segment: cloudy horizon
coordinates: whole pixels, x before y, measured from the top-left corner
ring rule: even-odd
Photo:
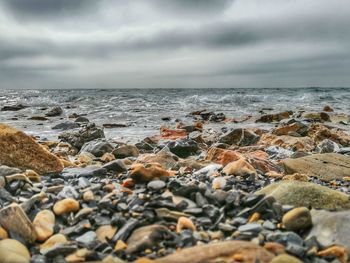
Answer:
[[[274,87],[307,87],[311,86],[332,87],[350,87],[350,75],[348,71],[350,64],[350,2],[346,0],[287,0],[283,1],[277,0],[262,1],[256,0],[145,0],[134,1],[91,0],[0,0],[0,81],[2,89],[29,88],[33,89],[68,88],[217,88]]]

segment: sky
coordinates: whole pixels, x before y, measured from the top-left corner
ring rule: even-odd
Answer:
[[[350,0],[344,0],[128,0],[0,0],[0,89],[17,89],[134,88],[225,88],[300,87],[318,86],[325,87],[350,87]]]

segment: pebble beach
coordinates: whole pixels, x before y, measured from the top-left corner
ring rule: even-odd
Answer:
[[[126,128],[125,122],[94,122],[90,116],[76,112],[66,105],[41,108],[40,114],[29,112],[26,104],[2,104],[0,131],[0,263],[21,262],[25,263],[64,262],[150,263],[221,262],[272,263],[295,262],[324,263],[348,262],[350,247],[350,234],[348,224],[350,217],[350,116],[346,108],[342,111],[333,105],[313,105],[312,109],[291,106],[284,110],[275,110],[267,104],[258,111],[236,114],[225,111],[200,109],[177,115],[164,111],[142,137],[142,126],[129,141],[112,135]],[[39,136],[22,124],[29,122],[57,128],[51,136]]]

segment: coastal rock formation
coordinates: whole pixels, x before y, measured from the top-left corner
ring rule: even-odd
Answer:
[[[324,154],[314,154],[312,155],[294,159],[286,159],[282,161],[286,174],[299,173],[308,175],[313,176],[325,181],[329,181],[343,178],[350,175],[350,157],[344,155],[333,153],[326,153]]]
[[[63,170],[63,166],[59,158],[49,152],[43,147],[36,142],[33,138],[29,136],[24,133],[4,124],[0,124],[0,162],[1,164],[22,169],[31,169],[35,171],[40,174],[57,173],[61,172]]]

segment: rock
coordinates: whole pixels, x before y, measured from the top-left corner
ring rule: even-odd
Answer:
[[[50,117],[60,116],[63,112],[63,109],[61,107],[57,106],[56,106],[52,108],[45,114],[45,116]]]
[[[33,117],[29,117],[28,120],[43,121],[47,121],[48,119],[46,117],[42,116],[31,116]]]
[[[156,191],[160,190],[166,187],[166,183],[164,181],[160,180],[154,180],[150,182],[147,185],[147,187],[149,190]]]
[[[0,240],[0,262],[3,263],[29,263],[30,261],[31,256],[28,250],[23,244],[16,240],[12,239],[3,239],[5,240]]]
[[[77,161],[81,164],[91,165],[96,157],[92,154],[88,152],[84,152],[80,153],[77,157]]]
[[[98,240],[102,242],[107,242],[107,240],[111,240],[115,234],[117,230],[117,228],[110,225],[102,225],[104,226],[100,226],[96,231],[96,235]]]
[[[290,231],[296,231],[303,230],[309,228],[312,224],[312,220],[310,212],[308,208],[304,207],[299,207],[293,209],[285,214],[282,219],[282,222],[285,228]]]
[[[107,128],[124,128],[129,126],[127,124],[117,123],[106,123],[102,125],[104,126],[102,127]]]
[[[313,226],[307,237],[308,238],[315,236],[322,247],[328,247],[332,245],[340,245],[345,247],[350,252],[350,230],[348,226],[350,218],[350,211],[344,211],[332,212],[321,210],[313,210],[311,211]]]
[[[128,246],[126,250],[126,253],[130,254],[144,250],[148,248],[151,248],[164,238],[164,236],[168,234],[169,233],[168,229],[164,226],[160,225],[150,225],[148,226],[142,227],[135,230],[133,232],[129,238],[128,237],[127,244]]]
[[[80,127],[81,126],[77,123],[69,121],[65,121],[67,122],[63,122],[56,125],[52,127],[52,129],[57,130],[65,130],[76,129]]]
[[[339,179],[341,179],[346,176],[350,175],[350,157],[344,155],[333,153],[328,153],[324,154],[315,154],[304,157],[293,159],[286,159],[282,161],[286,174],[300,173],[316,177],[324,181],[329,181]]]
[[[350,146],[350,135],[343,131],[339,130],[330,129],[323,125],[318,123],[316,123],[309,126],[308,136],[312,138],[316,143],[321,143],[324,139],[328,139],[341,145],[344,147]]]
[[[328,113],[324,112],[305,112],[300,116],[304,119],[311,121],[321,122],[326,121],[330,121],[330,117]]]
[[[246,129],[238,128],[240,129],[235,129],[223,135],[219,138],[219,143],[224,143],[230,145],[234,144],[240,146],[247,146],[252,145],[259,141],[260,137],[260,136],[256,134],[252,131]]]
[[[100,159],[102,162],[107,163],[112,161],[115,160],[115,156],[111,153],[105,153]]]
[[[194,176],[204,175],[209,176],[218,175],[220,170],[224,167],[223,166],[219,164],[210,164],[212,165],[208,165],[201,169],[193,173]]]
[[[163,126],[161,127],[160,128],[160,134],[161,138],[166,139],[173,140],[181,138],[186,138],[187,136],[187,131],[184,129],[180,129],[172,130],[167,128]]]
[[[129,172],[129,176],[136,182],[148,182],[157,179],[164,176],[165,177],[171,176],[175,175],[175,172],[166,170],[159,164],[157,163],[150,163],[145,165],[139,164],[135,164],[130,167]]]
[[[106,169],[107,171],[111,171],[115,172],[120,173],[127,171],[127,167],[125,165],[122,160],[115,160],[110,162],[109,162],[102,166],[102,168]]]
[[[176,228],[176,232],[179,233],[184,229],[189,229],[193,231],[196,231],[196,228],[194,224],[191,219],[190,219],[186,217],[180,217],[178,220]]]
[[[284,119],[286,119],[290,117],[292,113],[293,112],[287,111],[286,112],[282,112],[274,114],[268,114],[260,116],[256,121],[257,122],[261,122],[268,123],[277,121],[278,122]]]
[[[117,232],[114,236],[112,240],[112,241],[116,242],[119,240],[126,241],[134,230],[139,225],[139,221],[137,219],[131,218],[117,231]]]
[[[146,154],[139,156],[138,161],[138,162],[143,163],[158,163],[163,167],[167,169],[171,169],[175,167],[177,164],[179,160],[179,158],[175,155],[168,151],[162,150],[155,154]]]
[[[76,212],[80,209],[80,205],[78,201],[74,199],[70,198],[66,198],[55,203],[54,207],[53,205],[53,210],[56,215],[61,215],[72,212]]]
[[[338,152],[340,149],[339,145],[336,143],[328,139],[326,139],[322,141],[317,145],[317,152],[322,153],[331,153]]]
[[[0,225],[9,232],[12,232],[17,234],[24,239],[29,242],[34,242],[37,238],[35,229],[33,225],[29,219],[26,214],[20,206],[16,204],[12,204],[0,210]]]
[[[84,144],[81,149],[81,152],[87,152],[92,154],[97,157],[101,157],[102,156],[106,153],[110,153],[113,151],[114,147],[107,141],[103,139],[95,139],[97,140],[90,141]]]
[[[28,107],[21,104],[16,104],[18,105],[11,105],[5,106],[1,108],[1,111],[18,111],[26,108]]]
[[[179,140],[171,141],[166,145],[172,153],[176,155],[181,158],[186,158],[192,155],[196,154],[196,153],[199,149],[198,145],[194,140],[186,139],[177,139]]]
[[[0,226],[0,240],[5,239],[9,238],[8,237],[8,234],[6,230]]]
[[[87,190],[89,191],[84,192],[83,196],[83,200],[86,202],[93,201],[95,198],[94,194],[91,190]]]
[[[230,163],[226,165],[223,169],[223,172],[228,175],[244,176],[251,175],[257,175],[257,173],[253,166],[246,161],[246,160],[242,158],[238,160]]]
[[[67,132],[63,133],[58,136],[59,139],[65,142],[67,142],[79,150],[80,150],[83,145],[87,142],[100,138],[105,138],[104,131],[103,133],[103,129],[95,125],[97,124],[92,123],[88,123],[83,126],[77,131]]]
[[[261,137],[260,141],[258,143],[259,145],[270,146],[278,146],[282,147],[286,149],[290,149],[294,151],[304,151],[308,152],[312,151],[315,147],[315,143],[314,140],[309,137],[296,137],[288,135],[277,136],[273,134],[263,134]]]
[[[177,211],[172,211],[166,208],[157,208],[159,209],[155,209],[155,211],[158,217],[163,218],[167,220],[178,221],[179,218],[182,217],[189,217],[189,215],[185,213]]]
[[[9,167],[5,165],[0,165],[0,176],[7,176],[9,175],[21,173],[21,170],[17,168]]]
[[[88,118],[81,116],[80,116],[76,118],[74,122],[79,123],[89,123],[90,122]]]
[[[284,135],[288,135],[292,132],[298,133],[301,136],[306,136],[308,131],[308,126],[304,124],[301,122],[294,122],[294,123],[276,128],[272,133],[278,136]]]
[[[285,149],[281,147],[275,146],[271,146],[265,149],[265,150],[269,155],[270,158],[275,160],[279,160],[289,158],[293,155],[294,152],[290,150]]]
[[[63,170],[63,166],[59,158],[49,152],[42,146],[35,142],[33,138],[29,136],[24,133],[4,124],[0,124],[0,162],[1,164],[22,169],[31,169],[35,171],[40,174],[54,173],[58,173]]]
[[[35,229],[37,236],[36,240],[39,241],[44,241],[46,240],[53,235],[54,231],[55,221],[55,216],[53,212],[49,210],[41,210],[35,217],[33,221],[33,225]]]
[[[279,255],[274,258],[273,259],[270,263],[302,263],[302,261],[301,261],[297,258],[293,256],[291,256],[287,254],[283,254]]]
[[[339,191],[333,190],[327,187],[318,185],[313,183],[297,181],[284,181],[280,182],[271,184],[256,192],[256,194],[265,194],[268,196],[274,197],[276,201],[283,205],[288,205],[308,207],[312,207],[316,209],[324,209],[331,210],[342,209],[346,209],[350,208],[349,196]]]
[[[48,239],[42,244],[40,246],[40,252],[41,254],[45,254],[49,251],[54,247],[61,244],[65,244],[68,242],[66,238],[63,234],[55,234]]]
[[[139,151],[137,147],[133,145],[122,145],[120,146],[114,150],[113,150],[112,154],[116,157],[114,158],[120,159],[130,157],[136,157],[139,155]]]
[[[249,263],[252,262],[256,262],[267,263],[271,261],[274,255],[263,248],[251,242],[241,241],[223,241],[225,242],[220,242],[192,247],[183,249],[179,251],[159,259],[154,260],[155,263],[185,263],[189,262],[194,263],[208,262],[209,263],[218,262],[218,258],[221,262],[232,262],[232,259],[236,256],[240,258],[239,262]]]
[[[91,247],[94,242],[96,241],[97,236],[95,232],[93,231],[89,231],[76,238],[77,243],[85,247]]]
[[[325,105],[323,109],[324,112],[334,112],[333,108],[329,105]]]
[[[211,147],[208,151],[207,153],[206,160],[219,163],[223,165],[226,165],[231,162],[239,160],[241,157],[242,159],[242,154],[239,153],[231,150],[227,150],[219,148],[213,147]]]

